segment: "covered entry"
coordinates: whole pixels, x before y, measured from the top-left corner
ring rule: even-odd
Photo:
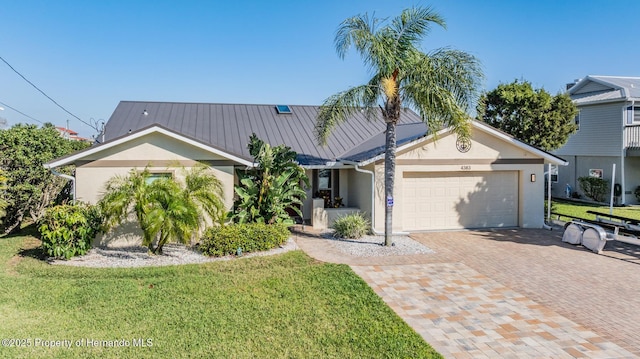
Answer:
[[[473,228],[506,227],[518,226],[518,171],[488,171],[484,172],[403,172],[403,230],[408,231]]]

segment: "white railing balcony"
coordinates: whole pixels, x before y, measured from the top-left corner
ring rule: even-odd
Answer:
[[[624,131],[624,149],[640,149],[640,126],[625,126]]]

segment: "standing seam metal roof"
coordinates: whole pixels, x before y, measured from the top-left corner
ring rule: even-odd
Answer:
[[[274,105],[162,102],[122,101],[117,106],[104,128],[104,138],[105,142],[153,125],[158,125],[200,142],[209,144],[224,151],[237,155],[248,160],[252,160],[247,147],[249,137],[253,132],[261,139],[273,146],[285,144],[298,153],[298,160],[301,165],[323,165],[327,162],[349,157],[353,160],[380,154],[380,139],[383,139],[386,125],[378,112],[375,119],[369,121],[363,113],[357,113],[347,121],[337,126],[329,137],[326,146],[318,146],[314,133],[319,106],[290,105],[293,114],[278,114]],[[426,135],[427,129],[419,116],[411,110],[401,112],[397,142],[402,143]]]

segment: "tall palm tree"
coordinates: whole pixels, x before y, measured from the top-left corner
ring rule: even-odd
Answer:
[[[392,20],[372,18],[365,14],[346,19],[339,26],[334,39],[337,55],[343,59],[349,49],[353,46],[373,75],[368,83],[335,94],[326,99],[319,111],[315,128],[318,141],[323,145],[333,128],[360,110],[364,110],[368,118],[373,120],[378,107],[386,126],[385,171],[385,197],[393,198],[396,149],[396,127],[405,106],[416,110],[431,131],[436,132],[439,128],[452,126],[459,137],[469,137],[470,128],[468,112],[475,100],[482,75],[479,61],[473,56],[464,52],[445,48],[426,53],[419,49],[420,43],[435,24],[446,28],[444,19],[429,7],[413,7],[404,11]],[[385,206],[385,245],[391,246],[392,220],[392,207]]]
[[[130,213],[134,213],[143,233],[143,239],[142,244],[148,247],[151,254],[162,254],[163,247],[168,241],[173,240],[186,244],[208,221],[212,223],[219,223],[226,217],[223,200],[223,184],[203,166],[198,166],[187,171],[183,183],[179,183],[173,178],[163,178],[150,181],[151,173],[146,167],[143,171],[131,170],[128,176],[116,176],[107,182],[105,194],[100,201],[100,206],[104,215],[106,228],[111,228],[127,220]]]

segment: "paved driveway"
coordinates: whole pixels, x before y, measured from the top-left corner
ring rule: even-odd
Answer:
[[[498,357],[537,358],[587,357],[592,358],[640,358],[640,248],[628,245],[613,246],[609,243],[603,256],[560,242],[561,231],[519,230],[468,231],[413,234],[413,238],[434,250],[433,254],[398,257],[353,258],[335,251],[330,242],[306,237],[298,240],[299,247],[319,260],[349,264],[401,317],[447,358],[494,358]]]

